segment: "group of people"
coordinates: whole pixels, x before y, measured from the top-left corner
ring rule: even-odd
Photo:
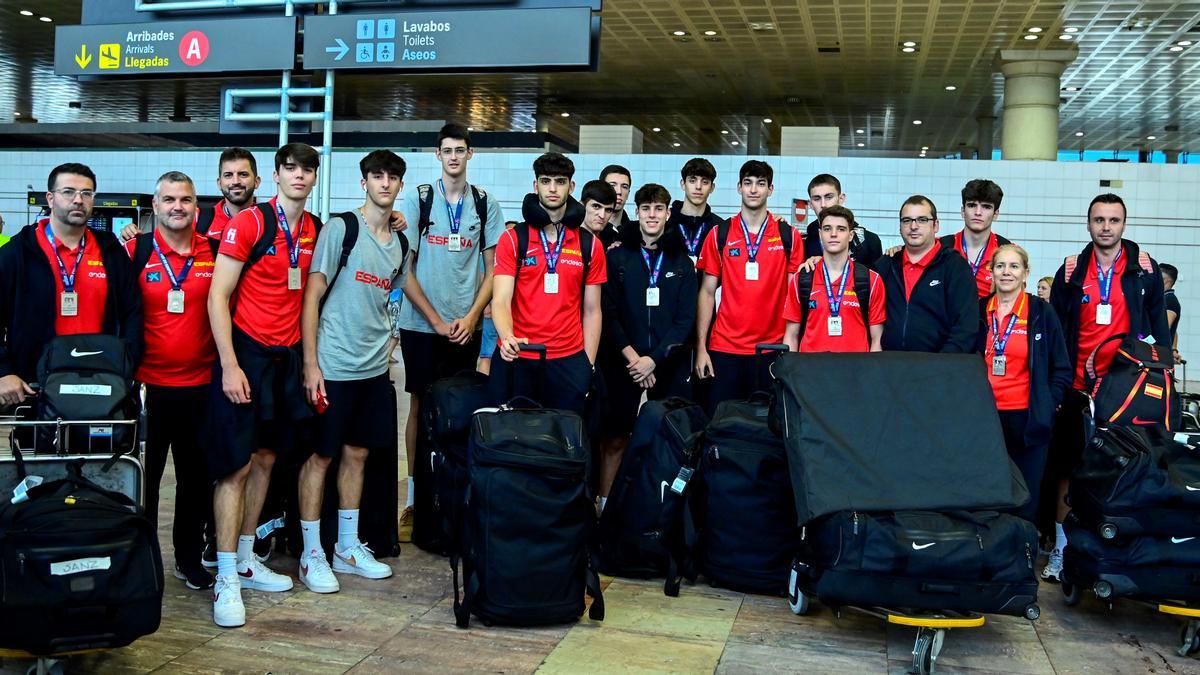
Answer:
[[[293,578],[269,569],[254,552],[255,535],[277,457],[300,465],[297,506],[303,542],[297,577],[315,593],[337,592],[339,573],[380,579],[393,574],[358,538],[358,512],[367,454],[390,443],[396,411],[388,367],[392,349],[399,342],[410,403],[405,436],[409,466],[413,466],[423,395],[434,380],[476,367],[486,372],[496,401],[519,396],[586,415],[596,428],[601,510],[643,398],[683,395],[713,409],[720,401],[747,397],[770,381],[764,344],[802,352],[912,351],[979,354],[995,394],[1006,443],[1034,495],[1023,514],[1032,519],[1044,471],[1063,481],[1079,455],[1049,448],[1057,411],[1078,404],[1085,359],[1112,334],[1133,333],[1163,345],[1171,342],[1180,311],[1164,297],[1164,280],[1178,276],[1124,237],[1126,206],[1116,194],[1098,195],[1087,209],[1090,242],[1049,280],[1049,300],[1025,292],[1031,269],[1026,251],[994,232],[1004,193],[992,180],[972,180],[962,188],[962,231],[942,236],[937,208],[929,198],[915,194],[898,207],[900,246],[884,252],[878,237],[858,224],[836,177],[821,173],[807,187],[816,218],[802,233],[767,209],[774,187],[771,165],[747,160],[735,180],[741,208],[726,221],[708,206],[718,178],[711,162],[695,157],[681,167],[679,201],[661,184],[635,185],[628,169],[612,164],[576,192],[575,165],[561,153],[545,153],[533,161],[533,182],[518,219],[506,221],[497,198],[466,179],[473,150],[467,128],[448,123],[437,136],[441,177],[404,193],[405,161],[390,150],[373,150],[360,160],[363,205],[323,223],[305,208],[320,162],[316,150],[298,142],[280,147],[274,158],[275,198],[257,200],[261,174],[250,151],[230,147],[219,156],[217,186],[223,197],[214,207],[199,208],[193,179],[173,170],[155,184],[153,231],[115,235],[86,228],[98,185],[85,164],[62,164],[49,173],[46,197],[49,215],[16,234],[0,251],[0,405],[19,404],[31,395],[40,348],[58,334],[105,333],[123,337],[140,362],[136,378],[147,387],[147,513],[154,518],[169,447],[178,483],[173,534],[177,576],[193,589],[213,587],[214,621],[222,627],[245,624],[241,589],[289,591]],[[338,533],[331,561],[321,547],[320,518],[327,473],[337,457]],[[1058,576],[1065,539],[1061,525],[1044,576]],[[400,526],[411,530],[413,484],[410,477]],[[1117,345],[1107,342],[1096,363],[1104,374]],[[631,191],[636,220],[625,214]]]

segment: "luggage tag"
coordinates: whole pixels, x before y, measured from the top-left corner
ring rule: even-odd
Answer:
[[[557,294],[559,291],[559,275],[556,273],[552,274],[548,273],[544,275],[544,293],[549,294]]]
[[[73,317],[78,315],[78,294],[73,291],[65,291],[60,294],[60,315],[66,317]]]
[[[13,488],[13,496],[10,500],[12,504],[18,504],[28,500],[28,491],[44,482],[42,477],[33,475],[28,475],[19,483]]]
[[[646,307],[657,307],[660,303],[660,290],[656,287],[648,287],[646,290]]]
[[[274,531],[283,528],[285,525],[285,519],[282,517],[277,518],[262,524],[256,528],[255,533],[259,539],[264,539]]]
[[[288,267],[288,278],[287,283],[288,290],[301,290],[301,271],[299,267]]]
[[[745,266],[745,278],[749,281],[755,281],[759,280],[759,264],[756,262],[747,262]]]
[[[1099,325],[1110,325],[1112,322],[1112,306],[1106,303],[1102,303],[1096,307],[1096,323]]]
[[[184,291],[171,289],[167,293],[167,312],[173,314],[184,314]]]
[[[462,249],[462,239],[461,235],[452,233],[448,238],[447,249],[451,252],[460,252]]]
[[[999,377],[1005,376],[1006,372],[1006,356],[1002,355],[995,355],[992,359],[992,375]]]
[[[671,491],[678,495],[682,495],[690,479],[694,473],[694,469],[686,466],[682,466],[670,486]]]
[[[828,335],[831,337],[838,337],[842,335],[842,318],[839,316],[832,316],[828,318]]]

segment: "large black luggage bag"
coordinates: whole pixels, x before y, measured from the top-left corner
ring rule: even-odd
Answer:
[[[593,599],[590,617],[603,620],[603,602],[592,558],[596,523],[595,507],[590,486],[590,447],[581,417],[563,410],[502,408],[494,412],[480,412],[474,415],[470,440],[463,555],[450,554],[454,578],[456,624],[466,629],[473,613],[487,624],[532,626],[574,622],[583,614],[585,590]],[[458,593],[460,561],[464,591],[460,602]]]
[[[1078,591],[1083,588],[1093,589],[1102,599],[1125,597],[1157,602],[1166,600],[1200,602],[1200,546],[1200,540],[1192,537],[1139,537],[1125,544],[1103,540],[1088,528],[1082,526],[1074,519],[1068,518],[1065,524],[1069,544],[1064,552],[1063,575],[1064,589],[1072,603],[1078,599]]]
[[[99,334],[78,334],[54,337],[45,347],[38,364],[38,378],[41,388],[36,407],[37,419],[43,421],[65,420],[98,421],[92,425],[68,425],[60,440],[52,427],[39,428],[36,437],[36,452],[55,452],[76,454],[123,453],[132,452],[137,441],[134,424],[105,424],[105,422],[136,421],[140,411],[134,388],[135,362],[124,341],[114,336]]]
[[[806,550],[799,580],[801,589],[831,606],[883,606],[914,610],[933,610],[1008,614],[1036,618],[1037,581],[1033,570],[1039,534],[1031,523],[1011,515],[989,512],[957,512],[941,513],[912,511],[876,514],[841,512],[808,525],[806,529]]]
[[[706,441],[689,499],[697,529],[696,555],[700,570],[715,585],[745,592],[786,595],[790,566],[800,540],[788,471],[788,459],[781,441],[768,426],[769,398],[762,394],[746,401],[725,401],[719,404],[708,427]]]
[[[156,631],[160,624],[163,587],[162,564],[156,531],[140,509],[125,495],[102,488],[81,475],[79,465],[71,464],[67,478],[42,484],[28,491],[28,501],[0,506],[0,647],[44,655],[84,649],[121,647]]]

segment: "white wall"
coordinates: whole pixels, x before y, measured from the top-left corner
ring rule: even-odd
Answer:
[[[1200,360],[1200,223],[1200,166],[1188,165],[846,158],[763,157],[775,168],[774,212],[790,213],[792,197],[804,197],[809,178],[824,171],[838,176],[859,222],[880,235],[886,246],[898,243],[897,208],[907,196],[917,193],[928,195],[941,209],[942,233],[954,233],[963,227],[958,212],[961,186],[973,177],[995,180],[1006,193],[996,230],[1026,247],[1032,257],[1033,279],[1053,275],[1064,256],[1078,252],[1087,240],[1085,225],[1087,204],[1096,194],[1112,191],[1124,197],[1130,209],[1127,237],[1139,243],[1158,260],[1180,267],[1179,297],[1185,310],[1180,329],[1180,352]],[[218,151],[34,150],[0,152],[0,207],[10,235],[26,220],[25,195],[27,183],[40,190],[51,167],[66,161],[83,161],[97,173],[101,192],[150,192],[155,179],[166,170],[182,170],[198,181],[202,193],[213,194]],[[501,199],[507,219],[519,219],[520,199],[532,189],[532,153],[478,153],[470,163],[469,178]],[[574,155],[579,187],[609,163],[619,163],[632,170],[635,188],[647,182],[660,182],[679,198],[679,169],[689,157],[682,155]],[[333,157],[333,211],[349,209],[361,202],[357,162],[363,151],[339,151]],[[746,156],[710,157],[718,172],[717,189],[710,202],[721,215],[737,211],[736,173]],[[439,171],[433,152],[403,154],[408,163],[407,188],[436,179]],[[274,193],[269,174],[272,152],[255,152],[264,175],[263,195]],[[1124,181],[1121,188],[1100,188],[1101,179]]]

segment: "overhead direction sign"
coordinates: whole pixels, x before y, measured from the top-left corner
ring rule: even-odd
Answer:
[[[593,19],[590,7],[559,8],[416,10],[385,14],[350,14],[313,16],[306,18],[303,57],[304,68],[314,70],[332,69],[455,70],[532,69],[589,69],[595,65],[593,40],[598,38],[598,18]]]
[[[56,27],[54,66],[56,74],[71,76],[113,76],[208,73],[245,71],[291,70],[295,65],[296,17],[252,17],[235,19],[199,20],[127,24],[100,24]]]

